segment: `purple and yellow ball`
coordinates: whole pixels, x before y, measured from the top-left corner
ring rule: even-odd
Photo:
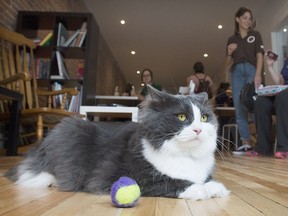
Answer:
[[[121,177],[120,179],[113,183],[110,193],[113,205],[120,208],[133,207],[136,205],[139,199],[141,194],[140,189],[136,181],[128,177]]]

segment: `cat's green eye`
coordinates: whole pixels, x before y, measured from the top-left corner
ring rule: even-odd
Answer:
[[[206,115],[202,115],[201,118],[201,122],[206,122],[208,118],[208,116]]]
[[[184,114],[178,114],[178,119],[181,121],[185,121],[186,119],[186,115]]]

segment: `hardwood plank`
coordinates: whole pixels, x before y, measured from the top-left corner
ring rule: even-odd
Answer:
[[[155,212],[156,208],[157,198],[151,197],[140,197],[139,201],[135,207],[133,208],[126,208],[122,210],[121,215],[130,216],[140,215],[151,216],[155,216]]]
[[[117,208],[113,206],[109,195],[102,196],[86,193],[64,192],[60,192],[55,188],[40,190],[31,190],[19,187],[15,185],[3,176],[4,173],[24,158],[22,157],[0,157],[0,215],[18,216],[19,215],[29,216],[48,215],[83,215],[128,216],[132,215],[147,216],[166,216],[183,215],[192,216],[203,215],[207,216],[212,215],[228,216],[247,215],[288,215],[288,160],[281,160],[270,157],[259,157],[255,158],[243,157],[235,157],[230,155],[226,155],[222,158],[217,156],[217,164],[214,176],[217,181],[222,182],[231,192],[230,196],[223,198],[217,198],[201,201],[196,201],[180,199],[174,199],[155,197],[141,197],[137,205],[132,208]]]
[[[56,193],[52,193],[48,196],[41,197],[37,199],[35,199],[19,207],[13,209],[2,215],[16,216],[20,216],[18,215],[25,216],[36,216],[41,215],[56,206],[60,203],[72,196],[72,194],[71,193],[63,192],[54,192]]]
[[[176,199],[162,198],[158,197],[157,200],[155,212],[155,215],[159,216],[174,215],[181,215],[186,216],[191,215],[191,213],[188,205],[185,199]]]
[[[40,198],[48,195],[52,192],[51,191],[46,189],[41,190],[36,189],[38,190],[33,189],[33,190],[25,188],[21,188],[17,186],[12,185],[11,187],[10,185],[7,187],[1,188],[1,194],[0,215],[8,212],[14,209],[16,209],[33,201],[34,200],[40,199]]]
[[[188,205],[193,216],[194,215],[199,215],[212,216],[219,215],[223,216],[227,216],[229,215],[227,211],[217,202],[217,199],[208,199],[210,200],[201,201],[197,201],[187,200]],[[231,199],[231,197],[228,198]],[[227,203],[227,200],[226,201]]]
[[[62,215],[77,215],[81,214],[81,212],[93,204],[98,198],[100,197],[93,194],[83,193],[73,193],[75,194],[71,197],[65,200],[58,205],[52,208],[48,211],[46,213],[42,214],[43,216],[48,215],[52,216],[55,215],[55,216]],[[99,205],[100,207],[102,206],[100,205]]]

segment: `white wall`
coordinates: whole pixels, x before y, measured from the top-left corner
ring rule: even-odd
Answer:
[[[286,0],[276,0],[270,2],[266,6],[262,7],[264,8],[257,18],[257,29],[261,33],[265,48],[266,49],[271,49],[275,51],[283,58],[282,53],[278,53],[281,52],[278,47],[277,49],[273,43],[274,47],[272,45],[272,32],[277,32],[281,30],[279,29],[285,25],[288,26],[288,1]],[[266,73],[266,83],[267,85],[272,84],[272,82],[271,77],[269,73],[270,72]],[[275,65],[275,67],[279,72],[282,68],[283,60],[279,61],[279,65]],[[264,70],[267,71],[266,63],[263,65],[265,65]],[[285,39],[282,38],[282,40],[285,40]],[[287,43],[287,39],[286,38],[286,43]]]

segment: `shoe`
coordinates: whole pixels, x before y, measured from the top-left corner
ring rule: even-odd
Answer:
[[[246,152],[246,156],[253,157],[257,157],[259,155],[258,152],[251,150],[253,151],[248,151]]]
[[[279,159],[283,159],[288,158],[288,152],[276,152],[275,154],[275,158]]]
[[[235,151],[233,151],[233,154],[236,155],[245,155],[246,153],[247,152],[252,150],[252,147],[250,145],[246,144],[241,146]]]

